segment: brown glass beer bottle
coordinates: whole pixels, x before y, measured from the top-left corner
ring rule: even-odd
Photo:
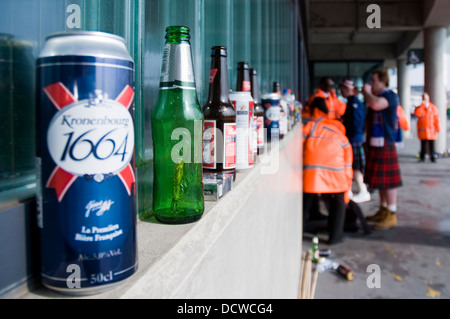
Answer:
[[[264,150],[264,138],[265,140],[264,131],[264,109],[260,101],[259,95],[258,80],[258,75],[256,69],[250,69],[251,91],[252,96],[254,101],[254,115],[256,119],[256,127],[257,149],[257,155],[263,154]]]
[[[209,92],[208,99],[203,108],[204,121],[203,140],[203,171],[206,173],[219,173],[224,174],[228,173],[233,174],[234,180],[236,175],[236,112],[229,98],[229,90],[227,68],[227,48],[222,46],[213,46],[211,54],[211,65],[209,83]]]

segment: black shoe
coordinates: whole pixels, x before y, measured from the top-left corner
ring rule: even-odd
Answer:
[[[327,244],[330,245],[335,245],[343,242],[344,240],[344,238],[342,237],[340,238],[332,238],[328,239]]]
[[[353,224],[345,225],[344,226],[344,232],[355,233],[359,231],[359,228],[357,224],[355,223],[351,223]]]

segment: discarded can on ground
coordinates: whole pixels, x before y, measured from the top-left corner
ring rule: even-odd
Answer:
[[[49,36],[37,62],[37,154],[36,159],[38,179],[37,206],[41,245],[41,275],[43,284],[51,289],[70,294],[89,294],[103,292],[135,273],[137,266],[134,157],[134,135],[133,112],[134,88],[134,64],[126,48],[124,39],[114,35],[100,32],[66,32]]]
[[[339,265],[336,270],[337,270],[338,274],[339,274],[346,279],[350,281],[354,279],[354,275],[352,271],[348,268],[342,265]]]
[[[326,249],[324,250],[319,250],[319,257],[329,257],[331,255],[331,251],[330,249]]]

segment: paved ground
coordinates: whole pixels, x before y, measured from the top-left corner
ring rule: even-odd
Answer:
[[[347,233],[344,242],[333,246],[329,246],[319,243],[320,249],[331,249],[331,258],[351,269],[355,275],[354,281],[347,281],[331,269],[318,275],[315,299],[372,298],[437,298],[446,299],[450,298],[450,158],[439,158],[436,164],[428,162],[419,164],[416,155],[419,149],[419,143],[415,134],[415,120],[410,124],[413,128],[411,139],[405,139],[405,147],[399,150],[399,158],[404,185],[398,190],[398,226],[392,230],[375,232],[365,237],[362,232],[356,233]],[[379,203],[378,193],[373,193],[371,201],[360,205],[365,216],[372,215],[378,209]],[[368,272],[368,265],[379,265],[379,278],[380,288],[369,288],[368,283],[376,284],[376,272]],[[303,251],[311,248],[311,237],[304,235]],[[447,144],[450,145],[450,138],[448,133]]]

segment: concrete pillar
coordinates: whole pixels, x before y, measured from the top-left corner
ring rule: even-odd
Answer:
[[[442,27],[431,27],[424,29],[424,51],[425,73],[425,91],[429,93],[431,102],[437,106],[439,110],[441,129],[436,142],[436,152],[441,153],[446,152],[446,142],[447,120],[446,112],[447,104],[447,100],[445,84],[444,60],[445,56],[446,28]]]
[[[402,106],[407,118],[410,123],[411,121],[411,89],[409,79],[409,67],[407,64],[407,58],[397,59],[397,75],[398,73],[397,79],[398,85],[397,83],[398,93],[399,97],[401,106]],[[411,136],[410,131],[403,131],[403,137],[408,138]]]

